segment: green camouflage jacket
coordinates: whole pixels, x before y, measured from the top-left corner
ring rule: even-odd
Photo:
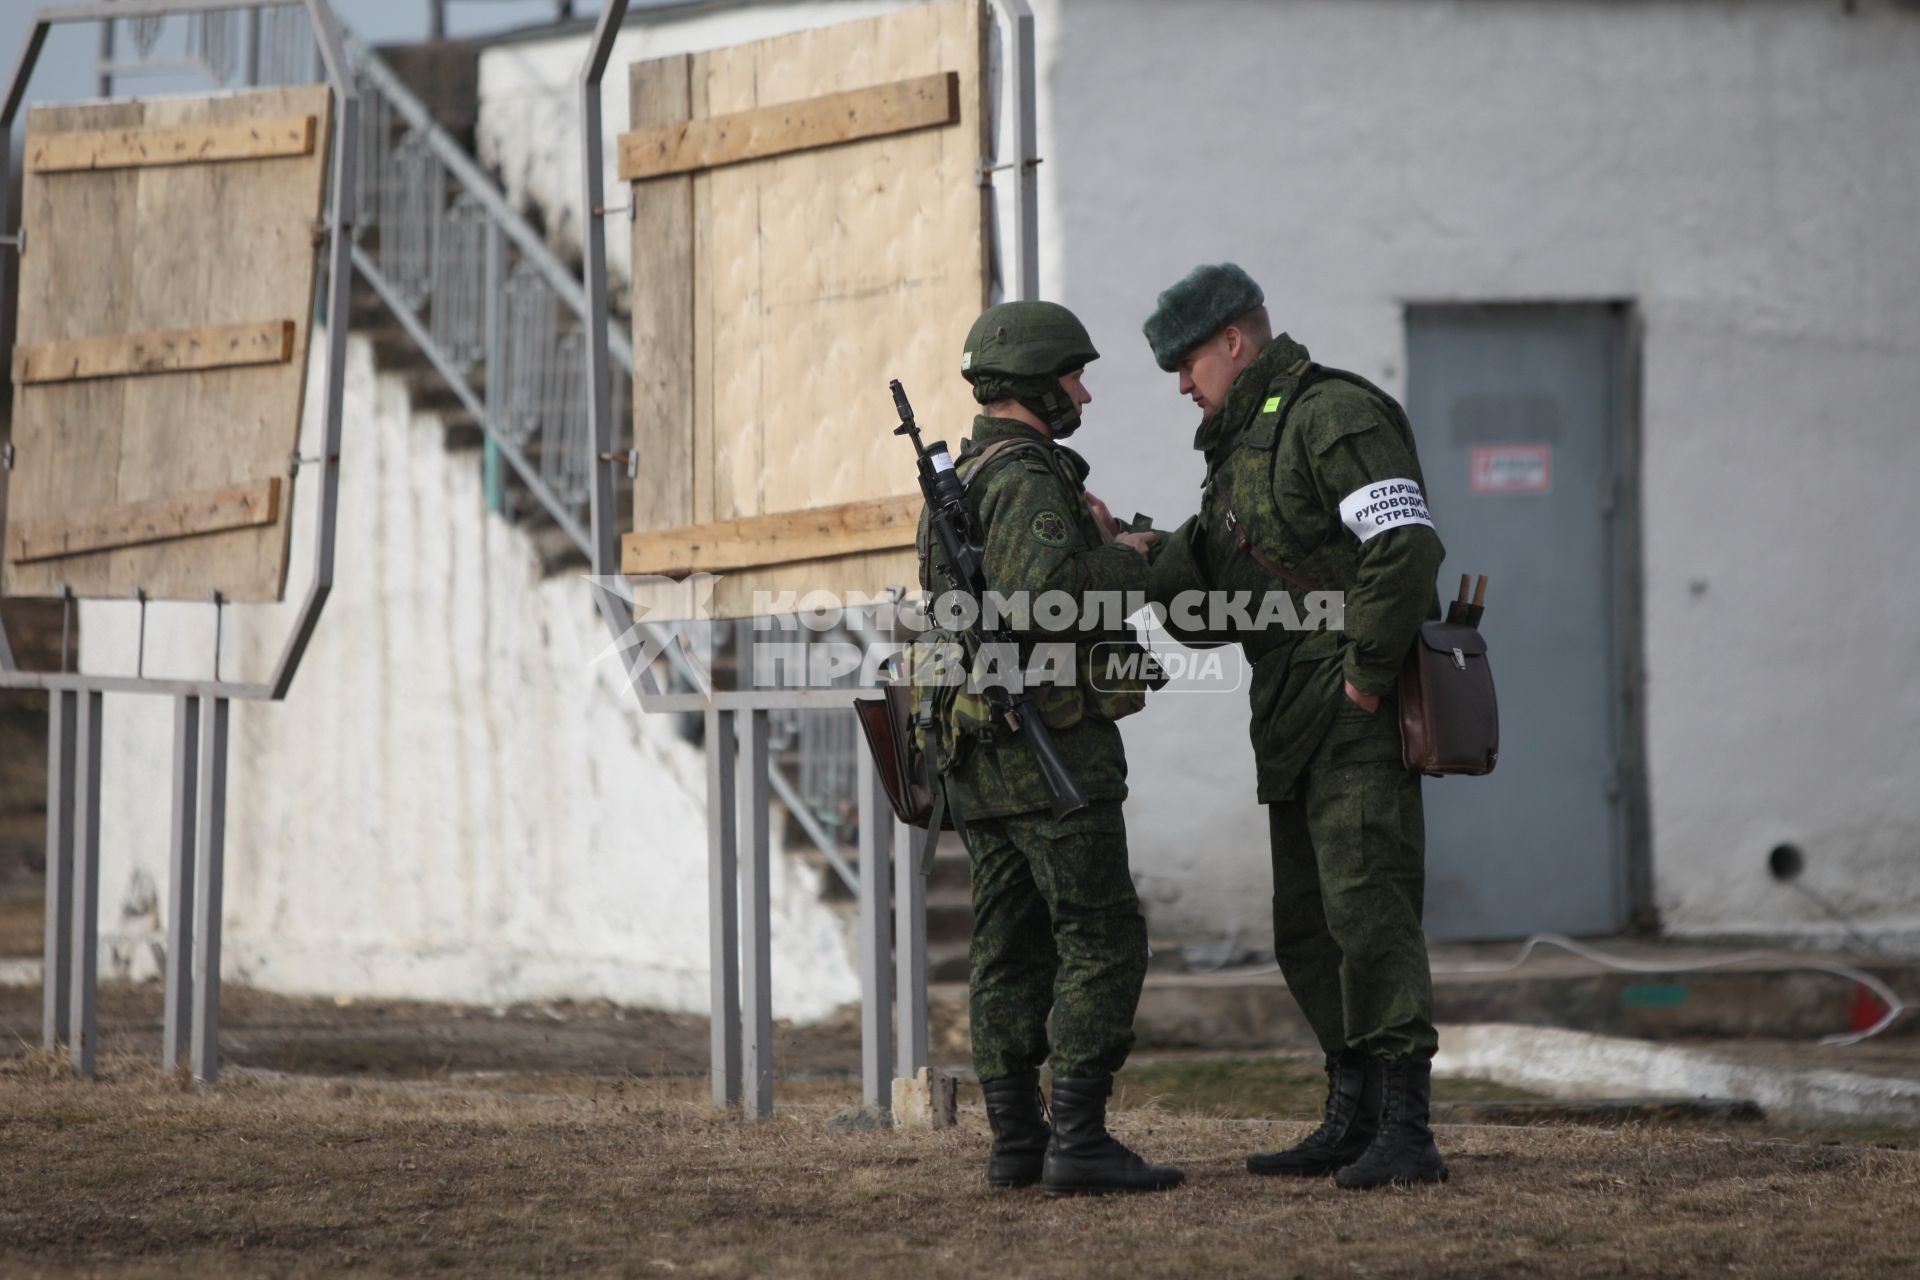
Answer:
[[[1238,641],[1254,666],[1249,689],[1261,803],[1286,799],[1340,706],[1346,680],[1365,693],[1389,695],[1420,622],[1439,615],[1434,581],[1445,552],[1424,505],[1424,483],[1410,426],[1398,403],[1370,384],[1331,379],[1312,382],[1280,421],[1311,365],[1307,350],[1283,333],[1236,378],[1221,409],[1202,423],[1194,443],[1208,461],[1200,511],[1155,548],[1149,596],[1164,605],[1191,591],[1249,592],[1255,615],[1266,592],[1291,592],[1296,615],[1309,617],[1304,594],[1255,562],[1240,540],[1320,588],[1344,595],[1343,629],[1289,630],[1279,625],[1232,625],[1224,632],[1181,626],[1177,608],[1169,625],[1176,636],[1196,642]],[[1396,714],[1390,701],[1377,714]]]
[[[1071,683],[1035,690],[1039,705],[1062,756],[1089,800],[1122,799],[1126,795],[1124,751],[1115,719],[1141,706],[1145,694],[1136,686],[1102,678],[1097,689],[1086,678],[1097,649],[1131,642],[1132,632],[1106,630],[1099,624],[1119,619],[1084,607],[1089,593],[1145,594],[1148,577],[1147,560],[1124,546],[1106,544],[1083,495],[1088,466],[1079,455],[1019,421],[979,415],[956,461],[985,537],[984,568],[988,589],[1009,597],[1024,592],[1031,601],[1054,591],[1074,601],[1077,624],[1069,631],[1045,630],[1037,613],[1017,635],[1026,664],[1036,641],[1071,646]],[[949,801],[964,820],[1037,812],[1048,807],[1047,793],[1025,743],[986,716],[982,699],[966,696],[935,702],[941,709]],[[930,542],[929,520],[923,512],[918,536],[922,586],[937,594],[947,590],[943,555]]]

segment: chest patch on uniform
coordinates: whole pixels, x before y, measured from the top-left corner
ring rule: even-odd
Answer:
[[[1071,527],[1063,514],[1052,510],[1043,510],[1034,515],[1030,523],[1030,532],[1035,539],[1049,546],[1060,547],[1067,545]]]
[[[1343,524],[1363,543],[1390,529],[1414,525],[1433,526],[1420,485],[1411,479],[1400,478],[1375,482],[1356,490],[1341,501],[1340,512]]]
[[[1285,399],[1284,395],[1276,395],[1267,399],[1262,406],[1262,412],[1269,414],[1277,412]]]

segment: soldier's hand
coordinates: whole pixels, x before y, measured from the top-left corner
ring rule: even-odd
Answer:
[[[1348,680],[1345,684],[1345,693],[1348,698],[1363,710],[1370,714],[1375,713],[1379,707],[1380,696],[1361,692]]]
[[[1118,533],[1113,539],[1114,544],[1126,546],[1144,556],[1148,556],[1152,547],[1159,540],[1159,534],[1151,531]]]
[[[1105,540],[1111,542],[1117,537],[1120,531],[1118,524],[1105,503],[1090,491],[1084,491],[1084,496]]]

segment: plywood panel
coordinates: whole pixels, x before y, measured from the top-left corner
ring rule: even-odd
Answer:
[[[959,117],[957,73],[941,73],[717,117],[628,132],[619,140],[619,172],[622,180],[639,181],[955,123]]]
[[[892,434],[888,378],[902,378],[929,433],[956,441],[970,425],[974,407],[957,365],[965,332],[986,302],[985,194],[974,174],[984,150],[983,19],[977,0],[952,0],[697,56],[691,61],[690,106],[693,119],[750,111],[948,71],[958,76],[958,124],[737,164],[695,175],[694,460],[687,479],[696,524],[895,496],[914,483],[912,453]],[[863,552],[727,575],[715,593],[721,616],[741,616],[757,590],[873,594],[916,578],[910,551]]]
[[[635,473],[633,525],[651,529],[694,524],[694,241],[693,178],[680,175],[636,185],[633,189],[632,338],[634,344],[633,437],[641,462]],[[688,120],[690,58],[677,56],[632,64],[630,71],[630,119],[637,129]]]
[[[313,297],[316,227],[322,209],[331,95],[323,85],[224,96],[38,108],[29,114],[29,154],[35,138],[50,134],[232,125],[312,115],[318,126],[310,154],[223,163],[27,174],[23,195],[28,251],[22,259],[18,342],[25,348],[100,337],[255,324],[271,316],[293,318],[292,359],[280,363],[142,378],[113,378],[16,386],[10,521],[35,522],[232,488],[285,474],[297,443]],[[277,600],[285,587],[290,502],[282,502],[273,523],[48,561],[5,564],[4,591],[16,595],[56,595],[63,582],[84,596],[123,596],[138,586],[154,598],[204,599],[210,590],[236,601]]]

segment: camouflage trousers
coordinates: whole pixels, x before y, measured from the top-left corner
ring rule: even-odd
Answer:
[[[1395,704],[1387,698],[1371,716],[1343,698],[1341,710],[1287,801],[1269,805],[1275,953],[1288,986],[1328,1056],[1350,1046],[1384,1057],[1432,1056],[1436,1049],[1430,969],[1421,925],[1424,893],[1424,825],[1420,778],[1401,765]]]
[[[1124,821],[1119,801],[1095,801],[1083,812],[1059,820],[1044,811],[967,823],[975,920],[971,948],[970,1010],[973,1062],[979,1078],[989,1080],[1037,1069],[1050,1055],[1048,1019],[1052,1019],[1051,1059],[1055,1076],[1084,1077],[1117,1072],[1134,1043],[1133,1022],[1147,966],[1147,932],[1129,869]]]

